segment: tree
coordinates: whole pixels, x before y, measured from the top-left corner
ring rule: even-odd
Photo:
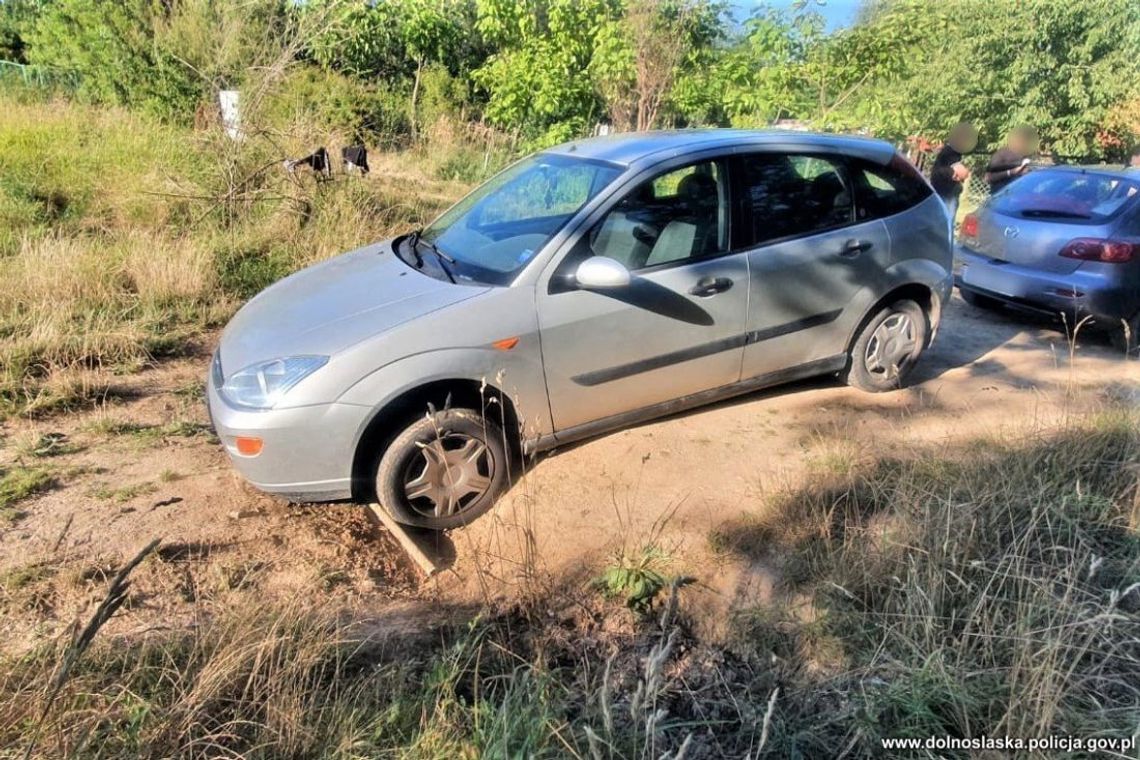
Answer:
[[[644,131],[657,125],[679,79],[687,67],[695,68],[700,65],[699,51],[707,50],[723,32],[721,24],[722,5],[704,0],[682,0],[671,2],[657,2],[653,0],[629,0],[621,17],[604,23],[599,31],[590,64],[590,74],[609,112],[611,120],[618,129]]]
[[[537,146],[563,141],[583,132],[591,120],[602,108],[588,70],[599,34],[605,24],[621,17],[621,0],[477,0],[477,29],[497,51],[479,68],[472,73],[473,80],[487,97],[485,116],[492,124],[514,131],[528,138],[528,143]]]
[[[410,80],[409,121],[414,138],[417,130],[417,108],[424,69],[430,64],[438,63],[454,70],[463,47],[464,27],[469,3],[464,0],[389,0],[382,2],[328,0],[306,6],[309,12],[323,12],[330,3],[338,13],[330,29],[313,43],[311,51],[314,58],[325,67],[351,75],[366,81],[378,78],[401,87]]]
[[[80,96],[93,101],[137,107],[173,121],[191,122],[200,103],[219,89],[238,85],[249,67],[257,62],[265,40],[281,37],[279,23],[287,11],[279,0],[253,0],[238,6],[213,0],[54,0],[44,3],[25,35],[28,62],[50,66],[77,75]]]
[[[201,86],[195,73],[167,51],[154,44],[155,31],[165,10],[157,4],[143,0],[57,0],[46,5],[27,35],[27,57],[30,62],[54,67],[79,74],[79,95],[97,102],[136,106],[173,119],[190,120],[201,95]]]
[[[1012,127],[1024,122],[1037,126],[1044,146],[1062,157],[1100,158],[1109,152],[1102,136],[1113,108],[1140,93],[1140,5],[1130,0],[1039,0],[1033,3],[971,0],[944,6],[918,0],[881,0],[864,19],[868,33],[878,33],[885,24],[901,24],[925,31],[925,42],[909,46],[910,60],[891,82],[871,83],[850,106],[872,114],[871,105],[878,106],[878,129],[895,137],[910,134],[942,135],[952,123],[964,118],[973,121],[982,130],[983,144],[1000,142]]]
[[[450,6],[455,3],[427,0],[403,0],[404,23],[401,29],[401,36],[408,54],[415,62],[415,69],[409,115],[413,138],[417,137],[417,104],[424,67],[430,61],[444,61],[459,38],[459,30],[453,19]]]

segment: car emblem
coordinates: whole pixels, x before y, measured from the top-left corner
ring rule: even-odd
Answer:
[[[1019,233],[1019,228],[1012,226],[1008,226],[1004,228],[1004,236],[1007,238],[1014,238],[1018,237]]]

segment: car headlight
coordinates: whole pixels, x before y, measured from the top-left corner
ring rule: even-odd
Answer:
[[[266,410],[274,407],[286,392],[303,379],[327,363],[328,356],[299,356],[270,360],[249,366],[227,377],[219,390],[223,397],[234,406],[258,410]]]

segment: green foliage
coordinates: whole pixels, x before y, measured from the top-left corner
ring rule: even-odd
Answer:
[[[0,60],[18,63],[26,63],[25,52],[27,44],[25,38],[30,24],[34,19],[44,0],[4,0],[0,5]]]
[[[392,82],[408,79],[422,62],[454,63],[461,49],[464,13],[462,0],[392,0],[381,2],[324,0],[306,5],[306,11],[315,14],[333,9],[334,16],[328,30],[311,43],[311,55],[322,66],[364,79],[379,78]]]
[[[320,128],[341,134],[350,139],[362,139],[366,136],[382,136],[390,144],[400,144],[410,132],[406,92],[398,87],[372,84],[341,73],[309,66],[294,67],[262,104],[262,116],[267,125],[279,129],[290,129],[295,123]]]
[[[724,4],[710,0],[670,0],[666,2],[651,0],[626,0],[623,16],[602,25],[590,64],[590,72],[597,90],[605,102],[611,120],[619,130],[644,130],[656,125],[670,125],[676,120],[669,109],[671,96],[679,79],[706,71],[715,59],[717,44],[725,37]]]
[[[800,98],[792,64],[802,58],[805,44],[797,27],[785,15],[772,11],[762,11],[753,16],[743,25],[744,32],[733,45],[719,52],[707,54],[711,60],[700,66],[693,66],[679,77],[674,94],[674,101],[681,117],[691,122],[749,127],[762,126],[777,118],[795,116],[800,109]]]
[[[665,573],[671,557],[656,544],[649,544],[632,553],[622,552],[594,581],[594,586],[608,598],[620,598],[631,610],[640,615],[648,614],[661,593],[669,587],[672,579]]]
[[[865,34],[885,34],[889,27],[922,30],[922,37],[906,44],[906,64],[868,83],[851,102],[846,124],[861,118],[881,133],[895,137],[916,133],[942,137],[948,126],[965,117],[981,128],[983,144],[1001,142],[1014,126],[1026,122],[1039,128],[1043,147],[1063,156],[1094,158],[1106,156],[1112,142],[1105,129],[1110,109],[1140,92],[1140,6],[1129,0],[1094,0],[1078,3],[1050,0],[1028,3],[972,1],[940,5],[912,0],[879,3],[864,23]]]
[[[1140,121],[1129,115],[1140,98],[1140,4],[1127,0],[1017,2],[1013,0],[878,0],[867,4],[854,26],[829,33],[812,2],[797,3],[789,13],[760,8],[739,27],[730,21],[723,0],[324,0],[295,4],[264,0],[235,4],[204,0],[8,0],[0,4],[0,54],[76,78],[83,98],[147,110],[169,120],[189,122],[217,88],[242,86],[272,48],[304,64],[269,94],[276,99],[276,116],[304,110],[336,130],[380,137],[382,141],[414,139],[441,120],[479,120],[511,134],[524,151],[581,136],[602,120],[623,128],[712,125],[758,127],[780,118],[800,119],[819,129],[866,132],[896,140],[917,134],[938,139],[952,123],[968,118],[981,128],[983,146],[1000,142],[1013,125],[1030,122],[1039,128],[1044,148],[1064,156],[1103,157],[1117,154],[1137,139]],[[310,37],[298,33],[296,52],[283,42],[300,29],[321,30]]]
[[[45,467],[29,467],[15,466],[5,470],[0,470],[0,522],[18,520],[21,514],[14,509],[15,505],[28,498],[51,488],[55,482],[52,472]]]
[[[607,23],[621,17],[619,0],[529,0],[518,2],[502,0],[477,0],[477,30],[500,47],[483,66],[471,73],[473,81],[488,96],[484,114],[493,124],[522,133],[537,145],[553,143],[569,134],[581,134],[593,120],[601,117],[601,106],[588,70],[599,35]]]
[[[194,111],[201,92],[193,72],[170,54],[152,44],[153,30],[158,22],[152,4],[143,0],[128,0],[122,3],[103,0],[61,0],[48,6],[30,31],[28,57],[32,62],[78,72],[82,79],[80,94],[97,102],[137,106],[167,116],[180,117],[184,122]]]
[[[26,27],[26,56],[30,62],[73,73],[79,78],[79,93],[90,101],[136,107],[175,122],[192,122],[200,102],[217,90],[240,85],[246,68],[260,60],[266,40],[280,35],[279,25],[284,11],[276,0],[255,0],[237,5],[206,0],[182,0],[173,4],[154,0],[57,0],[43,5]]]

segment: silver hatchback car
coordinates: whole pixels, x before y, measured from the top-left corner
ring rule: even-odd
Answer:
[[[460,526],[485,511],[506,488],[524,455],[754,389],[815,375],[837,373],[859,388],[875,392],[899,387],[933,336],[951,287],[951,226],[944,206],[917,171],[886,143],[868,139],[795,133],[707,130],[613,136],[568,143],[519,161],[470,194],[422,231],[361,248],[294,274],[265,290],[241,309],[225,330],[208,377],[208,401],[213,422],[237,469],[258,488],[296,500],[376,499],[402,523],[437,529]]]

